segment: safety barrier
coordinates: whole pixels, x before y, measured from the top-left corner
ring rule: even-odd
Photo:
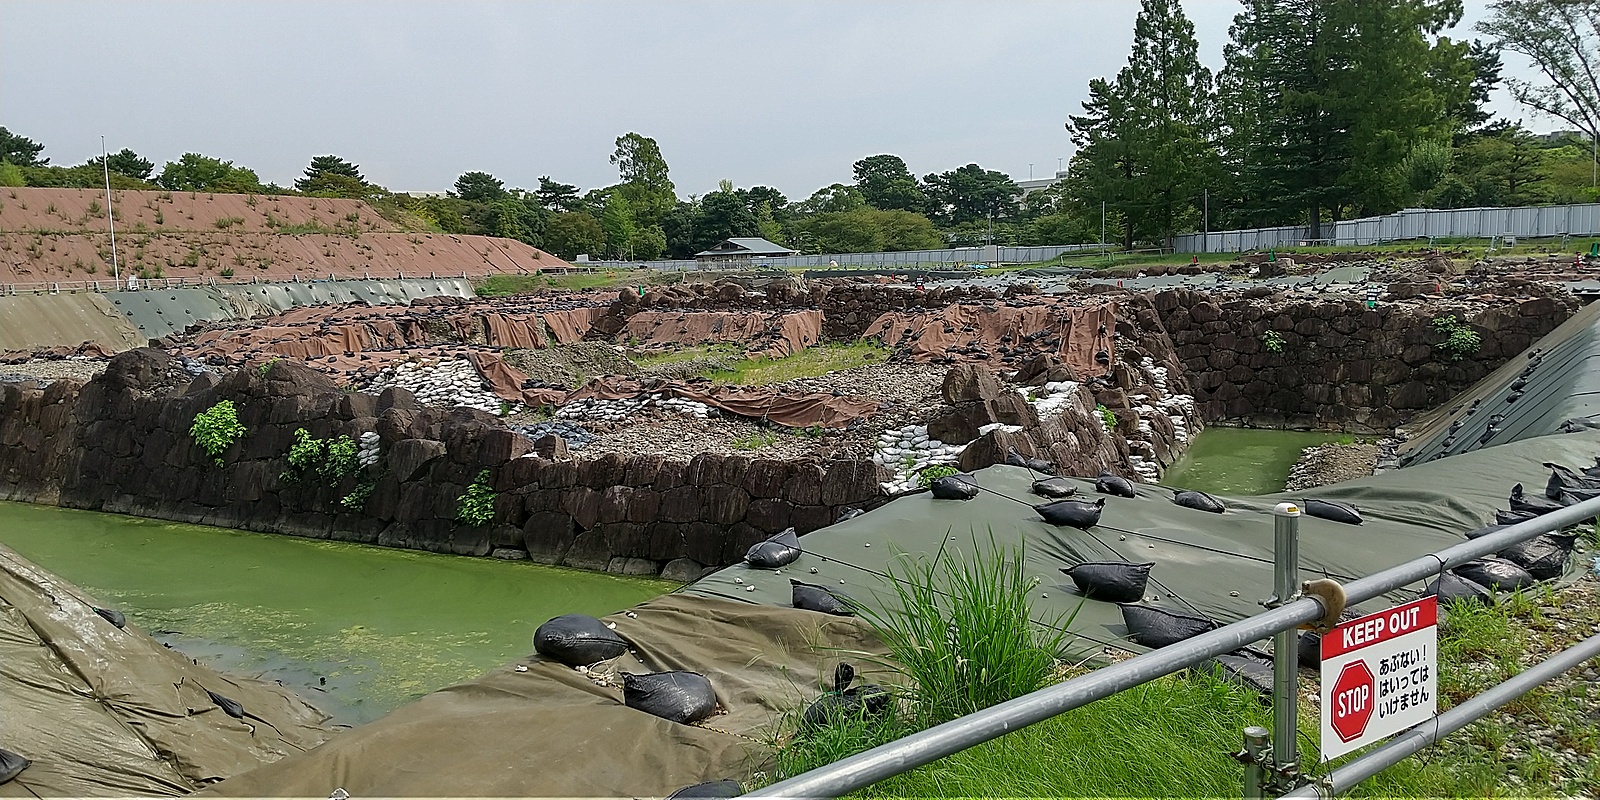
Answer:
[[[1392,214],[1327,223],[1315,238],[1309,226],[1297,225],[1184,234],[1173,238],[1174,251],[1188,253],[1220,253],[1300,246],[1343,245],[1363,246],[1385,242],[1408,241],[1431,242],[1438,239],[1544,238],[1600,235],[1600,203],[1548,206],[1494,207],[1460,209],[1406,209]]]
[[[1306,782],[1297,753],[1296,685],[1294,631],[1303,624],[1336,619],[1343,608],[1328,608],[1322,596],[1289,591],[1297,585],[1298,509],[1284,503],[1275,510],[1275,558],[1277,594],[1267,602],[1268,611],[934,727],[750,793],[745,797],[796,798],[835,798],[1196,664],[1274,635],[1274,733],[1254,726],[1244,732],[1245,746],[1235,757],[1246,764],[1245,798],[1288,792],[1289,797],[1319,797],[1342,791],[1414,753],[1440,737],[1484,717],[1494,709],[1600,653],[1600,636],[1592,637],[1446,712],[1403,732],[1389,742],[1313,782]],[[1594,498],[1412,560],[1342,586],[1346,605],[1357,604],[1546,533],[1600,516],[1600,498]]]

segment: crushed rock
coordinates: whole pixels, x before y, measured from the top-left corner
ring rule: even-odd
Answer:
[[[101,359],[66,359],[56,360],[36,359],[24,363],[10,364],[0,367],[0,382],[35,380],[47,382],[62,379],[69,379],[86,382],[99,375],[106,368],[107,360]]]
[[[1379,448],[1377,444],[1369,443],[1341,444],[1337,442],[1304,448],[1299,459],[1292,467],[1286,482],[1285,491],[1297,491],[1341,482],[1372,475],[1378,462]]]
[[[501,358],[509,365],[525,373],[529,378],[542,384],[576,388],[589,379],[601,375],[615,375],[634,376],[640,373],[639,368],[612,345],[599,342],[579,342],[573,344],[559,345],[546,349],[515,349],[507,351]]]

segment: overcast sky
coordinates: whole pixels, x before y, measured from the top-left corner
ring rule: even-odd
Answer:
[[[851,181],[851,163],[876,152],[900,154],[918,176],[975,162],[1022,179],[1049,176],[1072,151],[1063,122],[1080,108],[1089,78],[1115,73],[1128,57],[1136,0],[709,2],[557,2],[381,2],[0,0],[0,124],[44,144],[53,164],[75,164],[98,152],[102,133],[112,151],[128,146],[158,165],[192,150],[254,168],[264,180],[289,185],[315,154],[335,153],[360,164],[369,180],[396,190],[446,190],[464,170],[487,170],[512,186],[534,187],[542,174],[589,189],[616,182],[608,159],[618,135],[635,130],[659,141],[680,195],[703,194],[725,178],[740,186],[771,184],[797,200],[828,184]],[[1206,64],[1217,69],[1237,0],[1185,0]],[[1544,131],[1552,122],[1529,117],[1500,93],[1493,109]],[[1468,17],[1456,34],[1467,37],[1486,0],[1466,0]],[[1508,74],[1527,74],[1508,54]]]

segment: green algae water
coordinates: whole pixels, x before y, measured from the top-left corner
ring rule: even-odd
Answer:
[[[367,722],[418,696],[475,677],[495,666],[532,652],[532,632],[546,619],[564,613],[609,614],[672,590],[678,584],[538,565],[298,538],[0,501],[0,542],[128,615],[131,622],[188,655],[223,671],[281,681],[344,724]]]
[[[1290,470],[1304,448],[1350,438],[1347,434],[1219,427],[1203,430],[1184,455],[1167,470],[1162,480],[1163,485],[1229,495],[1254,495],[1283,491]]]

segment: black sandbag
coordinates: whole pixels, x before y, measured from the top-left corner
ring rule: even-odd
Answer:
[[[1477,583],[1450,572],[1446,572],[1427,585],[1422,596],[1436,596],[1441,604],[1457,602],[1474,602],[1487,605],[1492,602],[1491,593],[1487,588]]]
[[[1118,604],[1131,640],[1136,643],[1153,649],[1168,646],[1216,628],[1216,623],[1210,619],[1137,604]]]
[[[1061,570],[1072,578],[1079,591],[1091,599],[1119,603],[1133,603],[1143,598],[1149,575],[1155,562],[1136,564],[1124,562],[1084,562]]]
[[[874,684],[851,687],[856,672],[850,664],[841,662],[836,668],[833,691],[824,695],[810,705],[802,715],[801,724],[803,729],[814,729],[846,721],[881,715],[888,710],[891,698],[888,691]]]
[[[206,690],[210,699],[229,716],[238,719],[245,719],[245,712],[241,704],[229,698],[210,691]]]
[[[1565,506],[1572,505],[1584,501],[1600,497],[1600,489],[1586,488],[1568,488],[1561,491],[1561,496],[1557,499]]]
[[[1093,503],[1072,499],[1066,499],[1033,507],[1044,521],[1052,525],[1086,529],[1098,523],[1106,501],[1102,498]]]
[[[1013,448],[1008,448],[1004,463],[1005,465],[1009,466],[1026,467],[1028,459]]]
[[[825,587],[814,585],[791,579],[792,593],[792,604],[794,608],[842,616],[853,616],[854,613],[850,606]]]
[[[1503,549],[1497,555],[1524,569],[1537,580],[1545,580],[1558,577],[1565,571],[1567,562],[1573,550],[1576,539],[1576,534],[1558,534],[1546,533]]]
[[[623,673],[625,705],[677,723],[688,724],[710,716],[716,708],[716,697],[710,681],[700,674],[687,671],[669,671],[665,672],[641,674]]]
[[[1595,465],[1590,467],[1584,468],[1580,471],[1586,476],[1600,478],[1600,456],[1595,456]],[[1600,422],[1589,420],[1594,427],[1600,427]]]
[[[1539,514],[1523,511],[1505,511],[1497,509],[1495,513],[1495,524],[1503,526],[1508,526],[1536,518]]]
[[[1353,505],[1341,502],[1308,498],[1302,500],[1302,511],[1309,516],[1341,523],[1359,525],[1363,522],[1358,508]]]
[[[1518,483],[1513,486],[1509,498],[1510,509],[1514,512],[1524,512],[1541,515],[1553,512],[1564,507],[1562,503],[1539,497],[1531,497],[1526,495],[1523,488],[1523,484]]]
[[[951,500],[970,500],[977,496],[980,490],[976,484],[972,482],[971,477],[966,475],[952,475],[939,478],[931,482],[930,489],[934,499]]]
[[[1321,649],[1320,644],[1322,635],[1314,631],[1299,631],[1297,646],[1297,660],[1303,666],[1314,669],[1319,667],[1321,663]],[[1339,619],[1341,623],[1354,620],[1363,615],[1358,610],[1347,608],[1340,615]]]
[[[1132,498],[1136,495],[1132,482],[1125,478],[1103,471],[1097,478],[1095,488],[1097,492],[1117,496]]]
[[[534,634],[534,646],[538,654],[558,661],[568,666],[585,666],[617,657],[626,652],[629,645],[623,637],[595,617],[579,614],[568,614],[555,617],[540,625]]]
[[[836,523],[845,521],[860,516],[866,512],[859,508],[847,507],[841,509],[836,518]]]
[[[119,629],[125,628],[126,622],[125,615],[118,611],[111,609],[105,609],[97,607],[91,607],[95,613],[107,621],[115,627]]]
[[[800,544],[795,529],[791,527],[765,540],[754,545],[748,550],[745,560],[751,566],[756,568],[775,569],[791,563],[798,559],[801,554]]]
[[[1065,498],[1076,495],[1077,487],[1065,478],[1048,478],[1034,481],[1029,489],[1032,493],[1039,496],[1055,499]]]
[[[12,751],[0,747],[0,784],[4,784],[12,780],[24,770],[28,768],[32,762],[25,757]]]
[[[1033,471],[1038,472],[1049,473],[1053,471],[1055,466],[1054,462],[1045,459],[1035,458],[1025,459],[1024,466]]]
[[[739,797],[745,793],[739,781],[728,779],[714,781],[708,781],[681,788],[669,795],[665,800],[720,800]]]
[[[1537,580],[1527,570],[1506,559],[1492,557],[1475,560],[1455,567],[1451,571],[1463,578],[1493,590],[1514,591],[1537,585]]]
[[[1600,489],[1600,479],[1580,473],[1558,464],[1547,462],[1542,465],[1551,470],[1551,474],[1547,482],[1545,493],[1546,497],[1553,500],[1562,500],[1562,492],[1569,490],[1587,490],[1592,492]]]
[[[1464,536],[1469,540],[1496,533],[1509,527],[1509,524],[1493,524],[1465,533]]]
[[[1223,682],[1239,686],[1243,688],[1270,695],[1272,691],[1274,676],[1272,662],[1240,651],[1222,654],[1206,660],[1195,667],[1196,671],[1212,675]]]
[[[1214,513],[1223,513],[1227,508],[1221,501],[1205,492],[1190,490],[1174,490],[1173,502],[1179,506]]]

